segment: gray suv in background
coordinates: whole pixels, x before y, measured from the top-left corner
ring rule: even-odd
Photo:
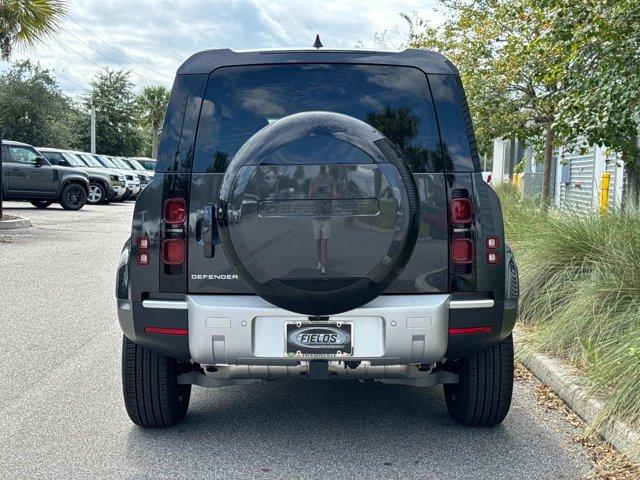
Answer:
[[[125,175],[115,170],[104,170],[96,160],[96,164],[89,164],[80,156],[70,151],[46,147],[38,149],[47,159],[52,165],[67,166],[78,168],[84,171],[88,174],[90,182],[90,188],[87,200],[89,204],[101,204],[116,200],[124,196],[126,190]]]
[[[33,146],[23,143],[3,140],[2,165],[3,198],[9,200],[18,200],[29,201],[38,208],[45,208],[58,201],[65,210],[79,210],[85,205],[89,191],[89,177],[82,169],[53,165],[39,152]]]

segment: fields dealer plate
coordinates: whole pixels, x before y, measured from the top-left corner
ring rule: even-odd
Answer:
[[[286,324],[286,356],[293,356],[307,357],[316,356],[347,356],[352,355],[353,349],[353,323],[323,322],[292,322]]]

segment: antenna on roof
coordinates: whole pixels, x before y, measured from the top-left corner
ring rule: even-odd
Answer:
[[[319,34],[317,34],[315,40],[313,47],[317,49],[318,49],[324,46],[323,45],[320,39]]]

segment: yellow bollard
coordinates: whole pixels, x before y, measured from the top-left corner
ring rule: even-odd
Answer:
[[[609,203],[609,188],[610,184],[611,174],[607,172],[603,172],[601,181],[600,204],[600,214],[604,214],[607,212]]]

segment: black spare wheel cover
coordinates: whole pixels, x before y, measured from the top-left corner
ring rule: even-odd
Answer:
[[[328,112],[305,112],[284,117],[258,131],[244,144],[231,161],[222,185],[218,206],[218,223],[223,250],[243,281],[256,293],[276,306],[306,315],[317,316],[336,314],[362,306],[378,296],[399,274],[408,262],[416,242],[419,228],[419,199],[414,179],[399,150],[380,132],[366,123],[346,115]]]

